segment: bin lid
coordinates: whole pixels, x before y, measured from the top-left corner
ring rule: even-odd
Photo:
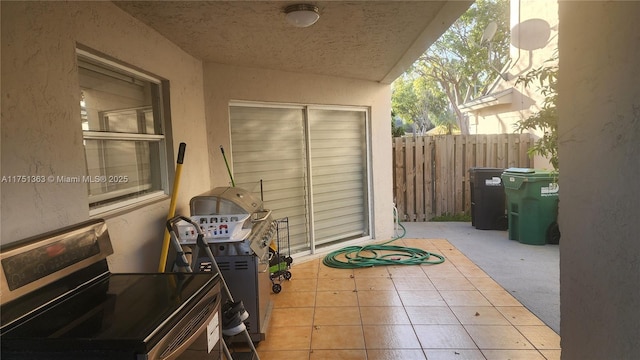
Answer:
[[[519,189],[524,183],[543,182],[541,181],[556,183],[557,181],[557,174],[550,171],[539,170],[533,169],[523,169],[526,170],[530,170],[530,172],[526,172],[510,171],[515,168],[510,168],[505,171],[501,176],[503,184],[506,189]]]
[[[470,176],[473,178],[475,174],[488,174],[498,176],[499,176],[506,170],[503,168],[481,167],[472,167],[468,169]]]
[[[523,174],[531,174],[536,172],[536,170],[535,169],[527,168],[519,168],[513,167],[505,170],[505,172]]]

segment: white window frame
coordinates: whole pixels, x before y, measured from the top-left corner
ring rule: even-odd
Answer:
[[[160,124],[163,134],[124,133],[103,131],[92,131],[83,129],[83,140],[108,140],[131,141],[141,141],[158,143],[158,153],[153,155],[157,157],[159,168],[159,177],[160,189],[152,192],[133,197],[115,201],[98,207],[91,207],[91,198],[87,198],[90,217],[103,216],[111,212],[120,211],[146,204],[155,201],[168,197],[169,177],[169,171],[167,149],[168,139],[166,133],[165,117],[162,113],[164,109],[160,109],[159,114],[154,114]],[[129,76],[158,85],[160,88],[159,92],[163,97],[162,80],[112,60],[85,50],[77,48],[76,53],[77,58],[89,60],[94,63],[98,63],[106,68],[120,73],[124,76]],[[116,196],[107,196],[107,198],[112,198],[117,197],[117,193],[110,192]],[[169,100],[164,98],[160,101],[165,102]]]

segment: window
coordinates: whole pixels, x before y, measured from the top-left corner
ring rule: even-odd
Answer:
[[[90,213],[95,214],[134,204],[164,195],[167,187],[166,144],[163,125],[161,81],[149,76],[78,49],[78,68],[81,97],[81,116],[87,173],[81,181],[87,185]]]

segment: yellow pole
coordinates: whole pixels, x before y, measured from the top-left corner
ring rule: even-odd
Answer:
[[[180,143],[179,148],[174,180],[168,216],[167,217],[167,221],[174,217],[175,215],[176,204],[180,178],[186,145],[185,143]],[[164,237],[162,245],[160,261],[158,269],[158,272],[164,272],[167,260],[169,247],[170,243],[170,234],[167,228],[165,226]]]

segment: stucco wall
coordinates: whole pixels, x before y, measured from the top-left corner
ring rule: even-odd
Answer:
[[[640,188],[640,53],[640,2],[575,2],[560,2],[560,22],[559,155],[562,166],[560,180],[560,226],[562,234],[560,249],[562,359],[637,359],[640,353]]]
[[[390,86],[371,82],[207,64],[204,77],[202,63],[109,2],[2,2],[2,74],[1,175],[77,176],[85,174],[85,162],[80,123],[79,88],[75,62],[75,48],[78,43],[168,80],[171,88],[171,114],[174,159],[179,142],[187,142],[187,148],[178,197],[178,213],[188,214],[188,202],[191,197],[215,186],[226,186],[228,181],[218,146],[229,146],[229,126],[228,105],[230,100],[270,101],[309,104],[355,105],[371,107],[372,160],[373,182],[375,237],[388,239],[392,234],[392,190],[390,140]],[[29,184],[1,183],[0,234],[3,244],[89,219],[89,212],[85,184]],[[109,261],[113,271],[154,271],[157,267],[169,200],[167,199],[135,209],[106,216],[115,250]],[[203,90],[205,83],[208,89],[205,97]]]
[[[212,182],[212,186],[228,186],[228,177],[219,147],[221,145],[228,149],[230,144],[229,114],[228,109],[230,101],[236,100],[314,105],[346,105],[371,107],[371,116],[372,169],[373,175],[374,217],[371,221],[374,225],[374,236],[379,239],[389,239],[393,232],[392,209],[391,139],[390,132],[390,86],[380,83],[260,69],[253,69],[208,63],[204,65],[206,114],[208,121],[209,156]]]
[[[171,111],[174,155],[181,140],[188,143],[179,195],[179,211],[187,211],[189,197],[210,188],[207,153],[196,149],[206,149],[202,71],[202,64],[149,28],[132,18],[109,2],[2,2],[2,118],[1,171],[3,176],[24,175],[78,176],[86,174],[80,117],[79,89],[75,59],[76,42],[169,80],[171,85]],[[88,219],[89,214],[86,184],[70,184],[48,183],[41,184],[1,183],[1,240],[3,244]],[[113,271],[152,271],[157,267],[169,201],[167,199],[138,209],[112,215],[107,220],[116,253],[108,259]]]

